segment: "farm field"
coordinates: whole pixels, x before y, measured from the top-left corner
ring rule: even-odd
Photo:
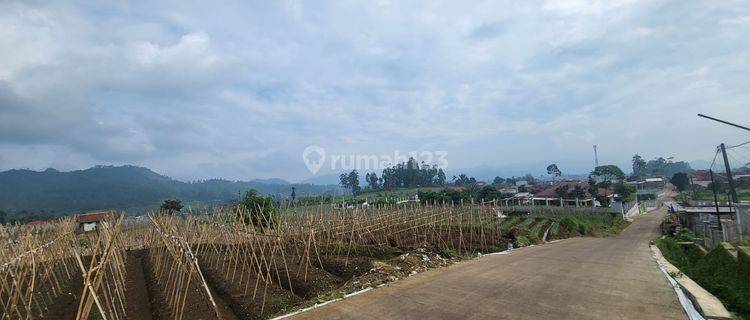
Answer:
[[[398,188],[391,190],[386,190],[363,192],[356,195],[350,195],[338,196],[328,199],[323,203],[333,203],[333,204],[348,203],[347,204],[368,202],[372,204],[393,204],[401,200],[406,200],[416,195],[421,191],[439,191],[443,189],[443,187],[424,187],[420,188]],[[317,197],[313,197],[305,200],[311,205],[318,205],[320,201]]]
[[[270,318],[353,292],[401,279],[428,269],[444,266],[484,253],[506,250],[510,244],[517,247],[558,239],[588,235],[604,236],[618,232],[627,225],[618,215],[605,213],[538,213],[500,218],[492,206],[426,206],[414,204],[345,210],[316,209],[304,208],[294,214],[283,214],[273,223],[254,224],[233,209],[218,209],[210,215],[186,216],[151,215],[137,219],[123,219],[124,215],[113,215],[101,223],[95,232],[76,234],[74,219],[68,218],[42,225],[19,225],[4,229],[0,235],[4,244],[0,253],[0,296],[4,319],[257,319]]]
[[[713,201],[714,199],[713,192],[710,190],[697,190],[693,192],[691,191],[684,191],[692,200],[701,201]],[[744,189],[738,189],[737,191],[738,201],[750,201],[750,190]],[[719,201],[728,201],[728,194],[724,194],[718,193],[717,197]]]

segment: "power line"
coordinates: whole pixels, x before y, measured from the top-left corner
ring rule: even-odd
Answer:
[[[747,141],[745,142],[734,146],[726,147],[726,149],[731,149],[744,146],[750,144],[750,141]]]
[[[710,169],[714,169],[713,168],[715,164],[716,159],[718,156],[719,152],[718,147],[715,154],[715,155],[711,164]]]
[[[734,155],[730,154],[730,156],[740,164],[740,166],[747,166],[749,163],[750,165],[750,157],[746,157],[746,156],[740,153],[735,150],[731,150]],[[742,161],[741,161],[734,157],[737,156],[743,159]]]

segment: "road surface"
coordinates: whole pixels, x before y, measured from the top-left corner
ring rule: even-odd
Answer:
[[[492,255],[419,274],[389,285],[299,314],[293,319],[682,319],[686,318],[673,290],[652,259],[648,241],[658,236],[658,224],[664,213],[663,209],[640,217],[618,236],[605,238],[575,238],[539,246],[518,249],[506,255]]]

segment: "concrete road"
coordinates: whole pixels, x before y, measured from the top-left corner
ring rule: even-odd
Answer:
[[[534,247],[518,249],[506,255],[491,255],[444,268],[432,270],[374,290],[297,315],[294,319],[682,319],[686,318],[673,290],[652,259],[648,245],[650,240],[658,236],[658,223],[665,212],[661,210],[639,217],[620,236],[605,238],[576,238]]]

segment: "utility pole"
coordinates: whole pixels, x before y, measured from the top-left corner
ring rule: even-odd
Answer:
[[[726,171],[729,185],[730,189],[731,200],[729,204],[730,215],[733,206],[736,213],[737,222],[737,226],[739,230],[738,235],[741,242],[743,240],[742,229],[741,214],[737,208],[737,207],[732,205],[733,203],[735,204],[739,202],[734,184],[733,179],[726,152],[726,148],[724,142],[720,146],[722,153]]]
[[[710,176],[711,180],[711,184],[713,193],[716,212],[719,230],[722,232],[722,239],[723,237],[723,230],[721,222],[721,216],[719,207],[718,202],[718,198],[716,190],[717,188],[712,169],[709,169]]]
[[[719,147],[722,153],[724,162],[725,168],[727,175],[729,186],[731,196],[730,201],[734,203],[738,202],[736,191],[734,186],[733,179],[727,156],[725,145],[723,142]]]
[[[750,131],[750,128],[740,125],[726,121],[722,120],[712,117],[701,114],[698,114],[699,117],[701,117],[716,121],[722,123],[732,126],[742,129]]]
[[[719,146],[722,152],[729,183],[732,198],[730,201],[737,203],[737,198],[736,191],[734,188],[733,180],[731,174],[725,148],[725,146],[723,143]],[[698,114],[699,117],[705,118],[745,130],[750,131],[750,128],[740,125],[719,119],[708,116],[702,114]],[[740,241],[742,241],[742,230],[741,215],[739,211],[735,208],[737,215],[737,225],[740,230],[739,235]],[[716,200],[716,195],[714,190],[714,196],[717,207],[717,213],[718,211],[718,203]],[[731,211],[731,204],[730,206],[729,206]],[[713,177],[712,180],[713,183]]]

